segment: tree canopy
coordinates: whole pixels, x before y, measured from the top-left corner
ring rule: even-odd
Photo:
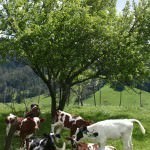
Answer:
[[[56,108],[56,99],[57,87],[62,90],[58,106],[59,109],[64,109],[67,98],[68,99],[70,88],[74,85],[93,78],[103,78],[107,80],[117,80],[125,84],[134,79],[138,80],[143,78],[147,70],[144,64],[148,63],[149,51],[149,11],[149,1],[145,0],[141,0],[137,6],[134,2],[134,7],[133,11],[130,10],[129,1],[126,5],[122,14],[118,14],[116,11],[116,0],[68,0],[28,0],[30,1],[22,0],[1,0],[1,5],[0,12],[1,10],[0,29],[5,36],[1,41],[0,50],[4,56],[9,55],[18,58],[28,64],[33,70],[44,82],[48,87],[52,100],[52,115]]]

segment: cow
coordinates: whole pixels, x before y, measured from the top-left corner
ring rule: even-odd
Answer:
[[[145,130],[143,126],[140,121],[139,121],[135,119],[114,119],[110,120],[106,120],[98,122],[88,126],[78,128],[76,131],[75,135],[75,139],[76,141],[80,141],[81,139],[85,139],[94,140],[94,142],[96,142],[100,144],[100,150],[104,150],[105,149],[106,141],[109,139],[116,139],[121,138],[123,143],[123,150],[132,150],[132,139],[133,123],[136,122],[139,126],[141,130],[142,133],[145,134]]]
[[[18,117],[13,114],[9,114],[6,118],[5,121],[7,125],[6,130],[6,134],[7,136],[13,123],[16,121],[15,126],[16,130],[14,134],[15,135],[19,136],[20,134],[20,127],[21,123],[24,118],[22,117]]]
[[[55,116],[54,124],[51,125],[51,132],[55,132],[55,127],[56,129],[56,134],[60,134],[60,133],[63,128],[71,130],[70,131],[70,136],[71,138],[73,134],[74,135],[76,131],[76,129],[82,126],[87,126],[91,124],[91,122],[89,121],[84,120],[81,116],[74,116],[66,112],[59,110],[57,110]]]
[[[60,138],[60,136],[53,133],[48,133],[50,134],[44,134],[44,137],[42,138],[36,138],[32,139],[29,143],[29,150],[65,150],[66,146],[65,142],[62,147],[62,148],[57,147],[56,144],[55,139],[56,137]]]
[[[67,140],[71,140],[73,144],[73,148],[71,149],[76,150],[99,150],[100,147],[99,144],[95,143],[88,143],[78,142],[75,140],[75,136],[71,136],[73,137],[68,137]],[[116,148],[112,146],[105,146],[105,150],[116,150]]]
[[[15,129],[16,127],[14,134],[17,132],[21,142],[20,147],[24,147],[24,143],[26,145],[26,149],[28,150],[29,144],[28,140],[39,128],[40,123],[44,121],[44,119],[40,119],[39,117],[32,117],[34,118],[29,117],[25,118],[21,117],[18,117],[13,114],[9,114],[11,115],[7,116],[6,121],[7,125],[6,132],[7,137],[9,134],[9,132],[11,128],[13,122],[14,123],[15,121]]]
[[[31,118],[35,117],[39,117],[40,115],[40,110],[39,105],[35,104],[31,104],[31,106],[29,107],[31,107],[30,111],[25,113],[25,117],[33,117]]]
[[[75,150],[99,150],[100,146],[99,148],[99,144],[93,143],[78,143]],[[112,146],[105,146],[104,150],[116,150],[116,148]]]

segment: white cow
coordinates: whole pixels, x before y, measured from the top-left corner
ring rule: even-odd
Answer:
[[[113,120],[107,120],[101,121],[85,127],[78,128],[76,131],[75,135],[76,141],[80,141],[78,140],[88,138],[89,140],[93,140],[94,142],[98,142],[100,145],[100,150],[105,150],[106,141],[109,139],[116,139],[121,138],[123,142],[123,150],[132,150],[132,140],[133,122],[139,123],[138,124],[143,134],[145,134],[145,130],[141,123],[138,120],[134,119],[115,119]]]

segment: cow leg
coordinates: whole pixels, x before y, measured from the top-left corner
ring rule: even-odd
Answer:
[[[125,135],[122,137],[123,143],[123,150],[132,150],[132,145],[131,136],[129,135]]]
[[[74,128],[73,126],[70,130],[70,137],[71,137],[75,134],[76,130],[75,126]]]
[[[26,141],[26,145],[25,143],[26,149],[27,150],[29,150],[29,139],[27,137]]]
[[[131,135],[128,140],[128,145],[130,150],[134,149],[133,148],[132,139],[132,135]]]
[[[63,126],[62,123],[58,122],[57,122],[53,124],[51,124],[51,132],[55,133],[55,128],[58,127]]]
[[[20,150],[24,150],[24,146],[25,142],[24,143],[25,140],[21,138],[20,149]]]
[[[60,134],[61,130],[62,130],[63,126],[61,122],[57,122],[53,124],[51,124],[51,132],[52,132],[56,134]],[[56,142],[60,141],[59,140],[58,136],[57,138],[56,136]],[[55,129],[56,127],[56,131]]]
[[[51,132],[53,132],[53,134],[56,126],[56,125],[57,124],[51,124]]]
[[[6,135],[8,136],[11,126],[11,124],[9,123],[6,128]]]
[[[56,123],[51,125],[51,132],[55,133],[59,134],[60,134],[61,130],[62,130],[63,126],[61,122],[56,122]],[[55,132],[55,128],[56,128],[56,132]]]
[[[59,126],[56,130],[56,134],[60,134],[62,130],[62,126]],[[56,142],[59,142],[60,138],[56,137]]]
[[[106,141],[107,140],[103,138],[103,139],[100,140],[100,148],[98,149],[102,150],[105,150]]]
[[[75,133],[76,129],[75,128],[71,128],[70,131],[70,138],[71,136],[72,138]],[[75,144],[73,139],[72,141],[71,139],[71,142],[72,150],[74,149],[74,144]]]

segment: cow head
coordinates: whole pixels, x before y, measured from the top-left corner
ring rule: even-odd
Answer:
[[[44,120],[39,118],[40,117],[36,117],[30,118],[32,117],[26,117],[28,118],[24,118],[21,123],[20,128],[21,134],[26,135],[32,134],[37,130],[39,129],[40,124],[42,121],[40,120]]]
[[[44,137],[40,142],[39,146],[44,149],[46,150],[50,149],[48,150],[55,150],[54,137],[55,139],[54,134],[50,133],[51,134],[44,134]]]
[[[6,117],[5,121],[7,124],[12,123],[16,120],[17,120],[17,116],[16,116],[12,114],[8,114],[10,115]]]
[[[86,129],[88,128],[86,126],[84,127],[77,128],[75,135],[76,135],[76,139],[74,140],[78,141],[85,136],[83,135],[88,133],[86,132],[90,132]]]
[[[35,129],[39,129],[40,123],[44,122],[44,119],[43,118],[35,117],[34,116],[33,120],[35,124]],[[33,118],[29,118],[27,119],[31,119]]]
[[[53,121],[57,122],[58,120],[59,115],[60,116],[62,112],[61,111],[57,109],[55,113],[55,118],[54,116],[55,120]]]
[[[30,108],[31,106],[31,110],[34,108],[39,108],[39,105],[37,104],[31,104]]]
[[[39,117],[40,115],[40,110],[39,105],[35,104],[31,104],[31,111],[30,112],[32,113],[33,117]]]
[[[75,134],[76,138],[75,137],[76,141],[78,141],[83,138],[87,138],[91,137],[92,138],[93,137],[94,138],[98,136],[98,132],[94,132],[93,130],[93,132],[89,132],[86,126],[78,128],[77,129]]]

